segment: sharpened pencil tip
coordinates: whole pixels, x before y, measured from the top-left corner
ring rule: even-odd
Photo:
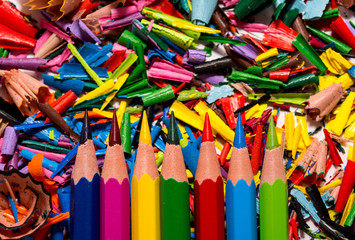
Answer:
[[[208,113],[206,113],[205,118],[203,133],[202,138],[202,142],[212,142],[214,141],[213,134],[210,122]]]
[[[170,144],[177,145],[179,145],[179,141],[178,128],[174,114],[174,111],[171,112],[169,127],[168,134],[168,141],[166,141]]]
[[[241,116],[240,112],[238,115],[237,123],[234,140],[233,146],[239,149],[247,147],[245,137],[245,133],[243,127]]]
[[[113,116],[111,126],[109,138],[109,146],[113,146],[117,144],[121,145],[121,141],[120,130],[118,125],[117,116],[117,111],[115,110],[113,114]]]
[[[142,142],[148,145],[152,145],[151,137],[150,132],[149,125],[146,112],[145,110],[142,115],[142,120],[140,132],[139,142]]]
[[[86,108],[85,112],[81,134],[80,140],[80,144],[84,144],[88,139],[92,139],[92,136],[90,124],[90,120],[89,118],[87,109]]]
[[[268,150],[272,150],[278,147],[279,147],[277,136],[275,124],[273,118],[272,114],[270,117],[268,133],[266,145],[266,147]]]

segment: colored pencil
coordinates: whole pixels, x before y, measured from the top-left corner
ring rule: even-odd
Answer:
[[[99,206],[100,196],[99,198],[100,190],[100,178],[98,166],[93,143],[89,119],[87,110],[85,112],[85,117],[84,117],[81,135],[80,142],[72,175],[72,180],[71,184],[72,188],[71,205],[71,226],[70,239],[81,240],[90,240],[99,239],[99,216],[100,210]]]
[[[109,142],[102,171],[100,190],[100,205],[101,209],[100,216],[100,239],[105,240],[103,239],[130,240],[130,187],[128,173],[121,141],[120,132],[117,120],[116,111],[114,111],[109,138]]]
[[[194,185],[194,190],[195,232],[196,240],[225,240],[224,217],[224,197],[223,182],[215,148],[212,131],[208,115],[208,113],[206,113],[201,145]]]
[[[150,239],[159,240],[161,239],[160,226],[160,191],[159,174],[158,172],[151,140],[149,126],[146,113],[144,110],[143,114],[138,148],[131,186],[131,202],[132,207],[131,211],[132,215],[132,240],[143,240]]]
[[[286,175],[282,159],[282,154],[278,143],[274,121],[272,117],[270,119],[266,148],[262,171],[259,194],[260,204],[260,240],[279,239],[288,239],[288,203],[287,188]]]
[[[226,209],[227,231],[227,236],[228,240],[235,240],[239,239],[248,240],[257,240],[256,205],[256,190],[252,168],[246,143],[244,130],[240,113],[238,116],[233,147],[228,175],[226,190]]]
[[[170,119],[168,135],[168,139],[165,150],[161,173],[160,185],[161,191],[161,231],[162,240],[190,240],[190,222],[189,191],[189,187],[184,160],[179,142],[178,130],[174,114],[172,110]]]

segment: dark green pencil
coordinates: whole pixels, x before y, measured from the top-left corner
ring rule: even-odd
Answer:
[[[190,240],[190,225],[189,202],[189,188],[187,176],[181,148],[179,143],[178,130],[173,111],[171,115],[168,134],[168,140],[166,146],[161,173],[161,180],[160,184],[161,188],[161,234],[162,240]]]

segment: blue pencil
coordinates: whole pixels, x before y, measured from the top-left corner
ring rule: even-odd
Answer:
[[[100,230],[99,221],[99,213],[100,185],[100,178],[98,166],[93,143],[88,114],[86,110],[83,124],[80,142],[72,175],[71,208],[70,215],[71,213],[71,217],[70,225],[71,223],[70,239],[81,240],[99,240],[99,228]]]
[[[241,118],[239,113],[230,164],[226,189],[226,207],[227,229],[227,240],[234,240],[241,239],[246,240],[257,240],[256,202],[256,189],[251,165],[248,152]]]

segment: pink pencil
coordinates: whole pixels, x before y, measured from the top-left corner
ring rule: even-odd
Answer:
[[[114,111],[111,127],[109,138],[109,147],[108,145],[102,172],[100,192],[100,204],[101,208],[100,215],[100,239],[103,240],[113,239],[118,240],[130,240],[130,185],[123,150],[121,143],[120,133],[115,112]]]

